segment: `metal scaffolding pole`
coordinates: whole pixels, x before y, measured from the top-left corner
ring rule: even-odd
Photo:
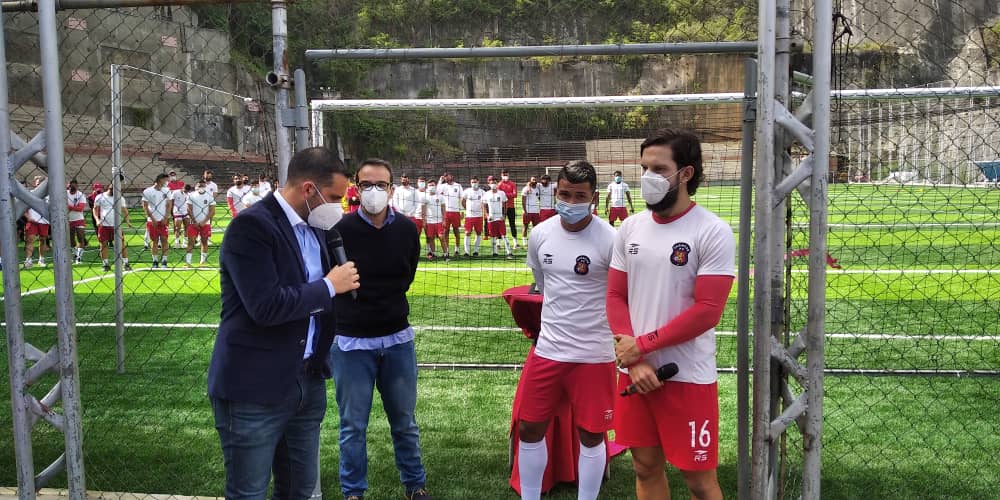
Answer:
[[[287,12],[285,0],[272,0],[273,66],[273,71],[267,75],[266,80],[268,84],[275,88],[275,124],[278,180],[279,186],[283,186],[287,179],[288,163],[291,157],[291,150],[290,131],[286,122],[290,120],[289,111],[289,84],[287,42]]]
[[[309,109],[309,105],[307,97],[306,78],[305,71],[300,68],[295,70],[293,82],[294,90],[294,97],[295,139],[296,143],[295,150],[300,151],[310,147],[310,135],[309,128],[310,122]]]

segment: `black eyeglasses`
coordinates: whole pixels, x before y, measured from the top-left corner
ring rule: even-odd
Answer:
[[[361,190],[368,190],[372,188],[376,188],[381,191],[385,191],[390,187],[390,183],[383,181],[376,182],[374,183],[366,181],[363,181],[357,184]]]

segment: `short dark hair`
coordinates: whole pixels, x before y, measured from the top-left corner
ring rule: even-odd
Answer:
[[[376,158],[368,158],[363,161],[359,166],[355,175],[355,183],[359,182],[358,175],[359,171],[366,166],[375,166],[385,168],[389,172],[390,176],[390,185],[393,181],[393,170],[391,164],[387,161],[382,159]]]
[[[622,171],[618,170],[617,170],[613,172],[613,175],[622,175]]]
[[[78,184],[78,182],[76,178],[72,178],[69,182],[69,184]]]
[[[474,175],[470,177],[470,181],[475,180],[475,181],[479,181],[479,178],[476,176]]]
[[[169,177],[166,173],[159,173],[155,178],[155,182],[158,182]]]
[[[694,133],[688,130],[674,129],[660,129],[648,136],[640,146],[640,156],[647,147],[658,146],[665,146],[671,149],[673,159],[677,164],[678,169],[688,166],[693,166],[694,174],[687,184],[687,192],[693,196],[704,177],[703,162],[700,141]]]
[[[189,184],[185,184],[184,189],[185,192],[190,192],[194,190],[194,188],[193,186]]]
[[[334,152],[324,147],[311,147],[295,153],[288,164],[287,183],[300,183],[306,181],[310,181],[322,186],[328,186],[332,181],[332,177],[336,174],[347,176],[344,164]]]
[[[502,171],[501,169],[501,175],[505,174],[509,174],[509,171],[507,169],[503,169]]]
[[[596,190],[597,186],[597,176],[595,168],[588,162],[584,160],[576,160],[570,162],[559,171],[557,178],[557,183],[563,179],[572,184],[576,184],[588,182],[592,189]]]
[[[551,179],[550,175],[546,174],[543,174],[540,178],[540,180],[551,180]]]

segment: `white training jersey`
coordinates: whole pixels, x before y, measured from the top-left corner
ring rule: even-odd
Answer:
[[[615,357],[613,337],[606,316],[606,300],[607,278],[616,232],[607,222],[595,217],[582,231],[570,232],[562,226],[560,218],[555,217],[542,222],[532,230],[529,237],[527,263],[534,273],[542,276],[543,303],[541,317],[541,328],[536,345],[535,354],[554,361],[578,363],[603,363],[613,361]]]
[[[246,206],[243,201],[244,196],[247,194],[241,187],[233,186],[227,190],[227,199],[231,199],[234,210],[237,212],[241,211],[246,208]]]
[[[188,215],[187,200],[189,195],[182,189],[172,191],[173,207],[173,217],[183,217]]]
[[[487,205],[489,213],[488,216],[488,221],[492,222],[496,221],[500,221],[504,219],[505,205],[507,201],[507,195],[501,190],[487,192],[481,202]]]
[[[550,183],[547,187],[540,184],[537,186],[539,197],[540,209],[554,210],[555,206],[555,194],[556,188],[554,183]]]
[[[148,207],[153,220],[157,222],[163,221],[167,214],[167,207],[170,197],[170,193],[169,189],[165,187],[158,189],[154,186],[150,186],[143,191],[142,195],[142,199]]]
[[[206,184],[206,191],[210,193],[214,199],[217,195],[219,191],[217,184],[212,181],[207,181]]]
[[[70,207],[78,205],[82,203],[86,211],[87,205],[87,200],[86,196],[83,192],[78,190],[75,194],[67,191],[67,206]],[[84,220],[84,216],[83,212],[75,211],[68,211],[68,221],[72,222]]]
[[[446,206],[446,212],[459,212],[462,210],[461,201],[463,190],[459,183],[454,183],[452,184],[442,184],[438,185],[438,194],[445,198]]]
[[[521,193],[526,213],[531,213],[533,214],[540,212],[539,185],[533,188],[529,184],[524,187]]]
[[[427,192],[416,189],[413,192],[413,217],[417,219],[423,219],[423,208],[427,202]]]
[[[106,191],[96,197],[94,201],[94,206],[99,208],[99,216],[98,225],[105,227],[114,227],[114,197]],[[126,208],[127,204],[124,197],[119,199],[118,209],[120,215],[122,209]],[[124,222],[124,213],[120,216],[120,222]]]
[[[43,224],[47,225],[51,223],[38,212],[33,209],[28,209],[26,216],[26,220],[35,224]],[[48,202],[48,196],[44,199]]]
[[[210,207],[215,206],[216,202],[213,195],[206,190],[205,194],[194,192],[188,196],[188,207],[190,215],[195,223],[200,224],[211,222],[209,219]]]
[[[272,187],[269,181],[259,181],[259,196],[262,198],[266,197],[272,190]]]
[[[260,195],[256,194],[255,195],[252,191],[245,195],[242,200],[245,207],[249,207],[263,199]]]
[[[609,199],[611,207],[615,208],[626,207],[626,193],[631,192],[628,184],[624,182],[619,183],[613,182],[607,186],[607,195]]]
[[[483,217],[483,199],[486,193],[482,190],[478,188],[472,188],[470,187],[462,192],[462,200],[466,201],[465,217]]]
[[[397,186],[394,190],[391,204],[395,210],[408,217],[413,217],[418,208],[416,201],[416,189],[409,187],[401,186]]]
[[[445,204],[445,198],[440,194],[435,193],[425,195],[426,211],[425,223],[429,224],[438,224],[443,221],[442,204]]]
[[[628,299],[629,313],[635,335],[642,335],[652,332],[664,325],[693,305],[695,281],[698,276],[709,275],[735,276],[735,239],[730,225],[700,205],[694,205],[689,211],[668,223],[660,223],[653,219],[652,211],[646,210],[625,220],[620,227],[615,242],[611,267],[628,273]],[[679,372],[671,380],[700,384],[712,384],[717,380],[715,331],[713,327],[692,340],[648,353],[643,357],[655,368],[671,362],[678,364]]]

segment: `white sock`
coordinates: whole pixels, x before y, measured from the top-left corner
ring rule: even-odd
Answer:
[[[126,265],[129,263],[129,259],[127,258],[123,258],[123,264]],[[105,263],[107,262],[106,260]]]
[[[586,447],[582,442],[580,445],[580,453],[578,461],[578,500],[596,500],[599,492],[604,475],[606,462],[606,447],[603,441],[595,447],[591,448]]]
[[[191,264],[192,253],[191,252],[187,252],[185,255],[185,260],[186,264]]]
[[[497,238],[493,238],[492,241],[492,254],[495,256],[497,253],[498,242]]]
[[[480,249],[482,240],[482,236],[481,234],[477,234],[475,241],[474,246],[475,253],[478,253]]]
[[[470,236],[471,235],[467,234],[464,237],[464,248],[465,254],[469,254],[470,252]],[[458,251],[456,247],[456,255]]]
[[[207,254],[205,253],[201,253],[200,256],[200,262],[201,264],[205,264],[207,261]]]
[[[38,261],[39,265],[45,266],[44,265],[44,258],[43,256],[39,256]]]
[[[510,243],[507,237],[505,236],[504,235],[503,240],[506,254],[509,255],[511,254]]]
[[[33,264],[33,260],[31,257],[27,257],[25,260],[25,264],[29,265]]]
[[[543,477],[548,457],[545,437],[537,443],[528,443],[519,440],[518,459],[518,469],[520,478],[521,498],[525,500],[536,500],[540,499]]]
[[[103,265],[107,266],[109,262],[108,259],[102,259],[102,261]]]

